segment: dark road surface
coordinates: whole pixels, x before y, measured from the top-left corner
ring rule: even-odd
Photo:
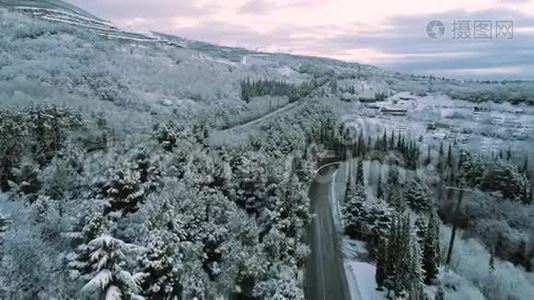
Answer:
[[[310,195],[312,210],[316,215],[308,231],[307,240],[311,249],[311,253],[306,264],[305,297],[309,300],[346,300],[350,299],[346,281],[339,241],[336,234],[331,208],[329,203],[330,191],[330,183],[326,183],[314,182],[310,190]]]

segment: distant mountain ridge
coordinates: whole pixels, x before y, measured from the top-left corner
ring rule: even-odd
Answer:
[[[150,33],[141,33],[123,29],[116,26],[109,21],[104,20],[80,8],[61,0],[46,0],[42,1],[30,0],[0,0],[0,6],[10,10],[38,17],[44,20],[73,25],[90,30],[104,37],[120,39],[133,40],[141,42],[146,41],[159,41],[176,46],[180,45],[156,36]]]
[[[64,1],[58,0],[0,0],[0,5],[6,7],[17,8],[28,7],[42,9],[55,9],[62,10],[66,12],[80,15],[89,18],[94,18],[92,19],[103,21],[97,17],[90,13],[78,7]]]
[[[313,79],[328,79],[336,89],[322,93],[330,96],[355,100],[373,98],[379,94],[389,94],[401,91],[406,91],[419,94],[434,93],[442,93],[456,99],[463,99],[475,102],[489,101],[534,104],[534,82],[509,81],[505,83],[494,81],[467,81],[431,76],[420,76],[387,71],[374,66],[320,57],[303,56],[280,53],[259,52],[235,47],[226,47],[205,42],[189,40],[178,36],[156,32],[142,33],[121,28],[86,11],[64,1],[58,0],[0,0],[0,9],[18,13],[48,22],[65,25],[65,28],[77,28],[92,35],[96,33],[100,41],[111,41],[110,47],[115,48],[102,55],[109,57],[121,47],[132,55],[142,47],[147,48],[145,60],[156,56],[171,57],[172,64],[159,60],[153,67],[158,70],[165,69],[170,73],[185,71],[190,78],[183,78],[188,82],[197,76],[203,80],[217,78],[218,91],[213,95],[206,95],[205,88],[199,89],[188,83],[191,88],[185,88],[184,82],[180,82],[187,91],[176,97],[188,99],[215,98],[225,102],[231,99],[239,100],[239,81],[245,78],[265,78],[293,82],[301,82]],[[118,74],[122,82],[129,82],[134,74]],[[46,32],[47,23],[36,23],[38,28]],[[139,57],[130,57],[128,64]],[[111,46],[114,40],[118,41],[118,45]],[[181,51],[169,50],[178,48],[187,50]],[[2,28],[8,34],[10,29]],[[92,36],[89,41],[97,40]],[[346,97],[347,91],[351,93]]]

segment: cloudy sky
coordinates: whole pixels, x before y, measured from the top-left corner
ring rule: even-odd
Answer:
[[[257,50],[329,57],[349,61],[367,63],[404,72],[443,75],[455,77],[509,79],[534,79],[534,0],[408,0],[402,1],[379,0],[166,0],[68,0],[96,15],[123,26],[140,30],[152,30],[223,45],[244,47]],[[427,35],[427,24],[433,20],[441,21],[444,27],[444,34],[440,37],[439,26],[434,28],[438,34],[436,40]],[[513,22],[513,38],[509,35],[511,27],[509,21]]]

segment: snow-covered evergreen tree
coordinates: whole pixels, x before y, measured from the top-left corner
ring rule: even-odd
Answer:
[[[343,216],[345,220],[346,227],[345,229],[349,235],[354,237],[359,236],[362,232],[363,227],[364,223],[363,217],[365,213],[365,208],[366,196],[365,191],[362,185],[356,185],[349,195],[346,196],[348,197],[345,201],[343,208]]]
[[[518,168],[513,163],[499,159],[496,163],[486,164],[486,168],[480,186],[484,191],[499,191],[502,193],[503,197],[512,200],[521,201],[524,203],[529,203],[530,199],[529,195],[530,193],[530,184],[525,174],[519,172]]]
[[[403,196],[407,204],[413,209],[417,211],[427,211],[431,209],[434,205],[433,201],[433,197],[428,187],[420,179],[416,178],[411,181],[403,192]]]
[[[469,186],[478,186],[483,178],[485,169],[484,163],[479,156],[472,157],[471,155],[464,155],[459,163],[458,172],[459,172],[459,176],[463,183],[467,184]]]
[[[161,145],[166,151],[172,151],[177,145],[179,138],[179,130],[173,123],[168,123],[157,126],[156,131],[156,136],[158,141]]]
[[[57,157],[52,159],[49,165],[39,174],[43,187],[43,193],[52,198],[58,200],[71,197],[79,192],[79,188],[80,180],[79,171],[76,167],[76,158],[72,157],[66,158],[59,158]]]
[[[442,284],[440,284],[436,292],[434,300],[445,300],[445,290]]]
[[[409,299],[425,300],[421,297],[423,282],[423,271],[421,265],[421,258],[422,258],[420,246],[415,235],[411,233],[410,238],[410,248],[409,255],[410,263],[408,271],[408,289]]]
[[[80,230],[76,232],[71,232],[65,235],[70,238],[72,246],[75,247],[75,252],[69,254],[68,257],[69,263],[68,263],[71,279],[78,279],[81,274],[88,274],[91,270],[87,264],[80,264],[79,261],[88,261],[89,259],[88,243],[107,232],[108,228],[108,220],[100,213],[92,213],[84,217],[85,224],[82,225]]]
[[[378,244],[377,256],[376,261],[376,268],[375,279],[377,286],[376,290],[382,290],[385,284],[388,277],[388,266],[390,263],[388,256],[387,249],[388,251],[387,239],[384,237],[380,237]]]
[[[414,223],[415,229],[415,234],[417,239],[421,246],[423,243],[423,241],[426,234],[428,224],[427,219],[422,215],[418,215],[420,216],[417,216]]]
[[[296,275],[293,270],[287,267],[272,267],[269,273],[272,273],[268,280],[260,281],[256,286],[254,293],[255,296],[261,299],[277,300],[304,299],[304,294]]]
[[[356,179],[356,184],[363,185],[365,185],[364,177],[363,162],[362,160],[359,160],[357,164]]]
[[[396,219],[392,228],[390,235],[388,236],[387,249],[388,256],[387,261],[387,278],[384,285],[388,290],[388,295],[392,292],[394,292],[395,296],[399,297],[410,291],[415,279],[413,278],[418,278],[418,270],[414,261],[418,257],[412,244],[416,244],[419,247],[411,232],[409,216],[401,216]],[[406,249],[400,252],[399,249]]]
[[[450,142],[448,146],[447,157],[447,166],[450,168],[452,168],[454,162],[453,162],[452,145]]]
[[[282,190],[279,208],[279,222],[278,220],[279,227],[288,237],[295,238],[304,232],[311,218],[309,213],[310,209],[310,203],[307,195],[298,179],[297,175],[295,173],[282,182]]]
[[[346,202],[349,198],[350,197],[354,194],[355,186],[354,178],[350,169],[347,175],[347,179],[345,189],[344,201]]]
[[[430,215],[427,225],[423,241],[423,256],[422,265],[425,272],[424,275],[424,282],[429,285],[437,275],[440,263],[439,235],[439,221],[436,213],[433,211]]]
[[[159,164],[158,157],[151,156],[149,150],[142,148],[136,150],[132,156],[131,160],[134,162],[134,170],[139,173],[139,180],[143,185],[144,189],[148,192],[156,190],[160,186],[161,182],[161,172],[159,168]]]
[[[393,165],[388,170],[386,182],[385,187],[385,191],[387,202],[390,206],[394,208],[400,213],[404,212],[407,207],[406,201],[403,196],[403,187],[402,183],[400,179],[399,171],[397,166]]]
[[[42,182],[40,180],[40,170],[39,165],[32,161],[22,161],[19,167],[12,169],[12,173],[14,177],[13,181],[9,181],[9,184],[12,190],[22,195],[30,196],[36,193],[40,190],[42,186]]]
[[[250,151],[243,154],[238,154],[238,156],[234,157],[230,163],[234,177],[234,182],[235,190],[234,194],[235,202],[250,213],[254,213],[259,214],[264,204],[263,201],[267,184],[268,163],[266,157],[260,152],[254,152]]]
[[[403,254],[400,254],[396,263],[398,272],[396,273],[395,282],[395,291],[397,296],[403,295],[407,291],[409,291],[412,283],[413,283],[412,279],[415,275],[415,269],[413,269],[414,264],[413,259],[414,257],[412,244],[414,240],[412,236],[411,222],[409,216],[403,216],[400,221],[400,227],[397,245],[401,245],[399,249],[407,249],[407,253]]]
[[[141,174],[132,163],[126,162],[119,165],[114,169],[107,171],[102,183],[101,192],[104,197],[108,199],[109,203],[109,207],[108,211],[114,212],[129,213],[135,212],[139,208],[138,205],[144,200],[145,194],[145,188],[141,180]]]
[[[212,156],[199,149],[195,149],[197,150],[193,150],[189,158],[186,167],[185,165],[184,179],[190,183],[191,185],[200,190],[207,189],[211,189],[215,187],[215,180],[214,175],[220,176],[222,174],[216,174],[217,169],[216,164]]]
[[[408,207],[408,206],[401,189],[399,192],[397,193],[392,194],[390,198],[388,203],[393,207],[397,210],[396,211],[402,214]]]
[[[382,180],[382,175],[380,171],[379,175],[377,185],[376,197],[379,199],[383,199],[384,197],[384,190]]]
[[[440,174],[442,174],[442,172],[444,169],[445,162],[444,161],[444,155],[443,142],[441,142],[439,147],[438,156],[438,160],[436,166],[436,167]]]
[[[180,279],[182,268],[179,255],[176,252],[178,245],[170,238],[169,233],[164,233],[160,231],[152,231],[150,234],[150,239],[145,251],[144,251],[139,260],[141,284],[141,294],[149,299],[158,299],[167,300],[182,294],[182,289]]]
[[[0,215],[0,234],[6,231],[7,229],[8,224],[8,220],[1,212]]]
[[[139,288],[138,283],[139,279],[134,276],[128,271],[126,263],[126,253],[131,246],[122,241],[107,235],[101,235],[88,243],[83,256],[88,260],[79,260],[75,261],[76,265],[81,268],[91,270],[80,276],[87,281],[81,291],[82,295],[90,299],[95,298],[108,300],[131,299],[136,299]]]
[[[12,110],[2,108],[4,109],[0,109],[0,190],[5,192],[10,188],[9,181],[13,181],[15,176],[12,169],[18,167],[19,163],[22,158],[20,154],[24,148],[24,144],[20,137],[27,135],[27,130],[22,122],[23,116],[19,112]]]
[[[6,231],[7,231],[8,227],[8,220],[6,216],[4,216],[0,211],[0,262],[3,256],[3,236]]]
[[[66,139],[70,131],[83,126],[79,116],[67,110],[54,105],[38,105],[31,107],[24,112],[28,131],[32,138],[30,142],[31,146],[31,150],[33,158],[41,167],[48,163],[63,147]]]
[[[364,207],[363,213],[361,217],[367,231],[378,237],[387,235],[391,228],[394,217],[394,210],[384,201],[378,198],[378,200],[365,204]]]
[[[387,274],[387,278],[384,283],[384,284],[388,291],[388,298],[391,292],[398,294],[397,290],[399,289],[399,277],[401,272],[404,272],[398,268],[403,258],[399,253],[401,251],[397,251],[394,249],[400,249],[401,245],[401,234],[400,221],[396,219],[393,227],[387,241],[387,252],[389,255],[387,262],[386,268]]]
[[[308,153],[305,151],[301,153],[297,151],[297,152],[294,153],[294,160],[293,164],[295,172],[295,173],[298,177],[300,181],[306,184],[310,184],[312,180],[312,161],[311,157],[308,157]]]

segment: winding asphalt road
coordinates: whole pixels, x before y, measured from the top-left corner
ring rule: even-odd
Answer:
[[[316,215],[308,231],[307,240],[311,248],[311,253],[306,264],[305,297],[309,300],[350,300],[339,241],[336,232],[329,200],[330,194],[330,184],[333,184],[332,180],[327,183],[315,181],[310,190],[310,195],[312,212]],[[333,168],[322,171],[326,173],[330,172],[330,178],[333,178],[332,174]]]
[[[300,100],[284,105],[285,106],[279,108],[256,119],[250,121],[243,124],[237,125],[233,127],[228,129],[228,131],[236,131],[252,125],[257,124],[273,116],[291,109],[295,107],[296,106],[301,104],[307,100],[308,99],[304,98],[302,99],[298,99]]]

